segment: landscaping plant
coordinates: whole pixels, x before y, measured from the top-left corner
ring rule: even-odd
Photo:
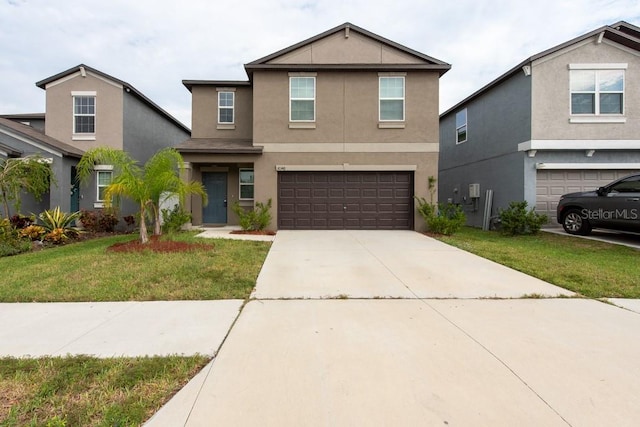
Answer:
[[[419,213],[425,221],[428,230],[434,233],[439,234],[450,235],[456,233],[466,222],[466,216],[460,206],[451,203],[435,205],[426,201],[426,199],[416,196],[415,199],[417,203],[417,209]]]
[[[81,231],[74,225],[76,220],[80,217],[81,212],[68,213],[62,212],[59,206],[51,210],[46,210],[39,215],[38,218],[46,232],[44,239],[53,243],[58,244],[77,236]]]
[[[177,204],[172,210],[168,209],[162,209],[162,231],[165,233],[176,232],[180,231],[185,224],[190,222],[192,218],[190,213],[183,210],[181,206]]]
[[[21,238],[16,228],[13,227],[9,219],[4,218],[0,220],[0,257],[15,255],[20,253],[29,251],[31,248],[31,241]]]
[[[272,205],[272,201],[270,198],[267,203],[257,202],[255,204],[255,208],[251,210],[246,210],[236,201],[232,206],[232,210],[238,215],[241,228],[246,231],[262,231],[266,229],[270,223],[272,218],[270,211]]]
[[[534,208],[527,209],[527,201],[518,202],[512,201],[507,209],[499,209],[500,232],[504,234],[513,236],[516,235],[530,235],[537,234],[541,228],[549,219],[546,215],[536,213]]]
[[[50,165],[43,158],[38,155],[32,155],[20,158],[16,158],[0,159],[0,197],[4,210],[4,217],[9,218],[9,202],[13,203],[16,211],[19,212],[21,205],[21,194],[23,191],[29,193],[39,200],[43,194],[49,190],[52,183],[55,183],[55,176],[52,172]]]
[[[126,152],[107,147],[98,147],[89,150],[85,153],[78,164],[77,171],[81,182],[86,182],[93,173],[95,164],[108,164],[114,166],[114,173],[112,182],[105,190],[105,204],[110,207],[113,201],[118,202],[119,197],[129,198],[138,204],[140,217],[140,241],[145,244],[149,241],[146,221],[147,217],[154,223],[154,235],[162,234],[160,222],[160,206],[162,202],[174,196],[178,196],[182,204],[186,195],[193,194],[200,195],[206,205],[206,193],[201,183],[194,181],[187,182],[182,180],[180,176],[184,171],[184,163],[178,151],[172,148],[166,148],[159,151],[147,161],[143,167],[139,166],[135,160]]]

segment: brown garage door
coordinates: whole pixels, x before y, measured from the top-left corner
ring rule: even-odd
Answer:
[[[278,228],[283,229],[413,229],[413,172],[278,172]]]

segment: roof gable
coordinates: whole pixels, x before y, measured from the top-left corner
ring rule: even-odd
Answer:
[[[437,70],[441,75],[451,68],[449,64],[426,55],[396,43],[349,23],[345,23],[318,35],[245,65],[248,74],[255,70],[264,69],[306,69],[310,68],[357,69],[430,69]]]
[[[36,82],[36,86],[46,90],[47,85],[78,75],[86,75],[86,73],[92,74],[101,79],[123,88],[127,93],[131,93],[155,111],[189,134],[191,130],[183,124],[127,82],[123,81],[84,64],[80,64],[76,66],[40,81]]]

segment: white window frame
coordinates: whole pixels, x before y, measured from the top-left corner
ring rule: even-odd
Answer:
[[[97,124],[97,95],[96,91],[72,91],[72,107],[73,125],[72,133],[74,137],[73,139],[95,139]],[[93,98],[93,113],[76,113],[76,100],[80,98]],[[76,119],[77,117],[93,117],[93,132],[77,132]]]
[[[599,118],[612,118],[624,116],[626,103],[626,70],[628,66],[624,63],[616,64],[569,64],[569,113],[572,118],[576,118],[575,122],[580,122],[580,118],[586,118],[590,117]],[[593,71],[595,75],[594,78],[594,91],[575,91],[571,89],[572,71]],[[600,80],[599,76],[602,71],[622,71],[622,91],[601,91],[599,87]],[[622,100],[622,107],[620,113],[600,113],[600,94],[614,93],[621,94]],[[573,113],[573,94],[593,94],[594,98],[594,113]]]
[[[230,125],[235,124],[235,92],[227,90],[219,90],[218,93],[218,124],[225,125]],[[221,94],[231,94],[231,106],[225,106],[221,105]],[[221,121],[221,110],[231,110],[231,114],[232,118],[231,121]]]
[[[289,122],[301,122],[312,123],[316,121],[316,76],[301,75],[297,76],[289,76]],[[312,79],[313,83],[313,98],[294,98],[292,94],[292,83],[294,79]],[[313,101],[313,117],[311,120],[305,119],[293,119],[292,114],[292,107],[293,101]]]
[[[406,104],[405,100],[406,88],[406,80],[404,76],[392,75],[385,75],[383,76],[379,76],[379,89],[378,93],[379,97],[378,103],[379,115],[379,122],[404,122],[406,115]],[[385,100],[398,101],[398,100],[402,101],[402,119],[382,119],[382,101]],[[402,97],[383,97],[381,91],[382,93],[382,79],[402,79]]]
[[[96,202],[103,202],[106,200],[100,197],[100,189],[108,187],[113,181],[113,165],[97,165],[93,167],[96,174]],[[111,177],[109,181],[109,184],[105,185],[101,185],[99,177],[100,174],[106,174],[108,173]]]
[[[239,171],[238,179],[239,187],[239,195],[238,193],[239,200],[253,200],[255,196],[255,173],[254,168],[240,168]],[[251,171],[253,174],[253,181],[250,183],[243,183],[241,179],[241,175],[243,171]],[[253,197],[249,198],[246,197],[242,197],[242,188],[245,187],[249,187],[249,186],[253,188]]]
[[[456,112],[455,117],[455,123],[456,127],[455,136],[456,144],[460,144],[464,143],[468,141],[468,111],[466,107]],[[458,115],[464,112],[464,123],[459,125],[458,124]],[[463,140],[459,140],[460,132],[463,128],[465,136]]]

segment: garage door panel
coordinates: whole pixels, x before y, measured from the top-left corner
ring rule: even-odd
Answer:
[[[413,172],[388,172],[279,172],[278,177],[278,227],[282,229],[369,229],[390,228],[411,229],[413,222]]]
[[[574,192],[593,191],[599,187],[607,184],[614,180],[636,172],[632,170],[538,170],[536,177],[536,211],[540,213],[545,214],[549,217],[550,221],[555,222],[556,210],[561,195]]]

